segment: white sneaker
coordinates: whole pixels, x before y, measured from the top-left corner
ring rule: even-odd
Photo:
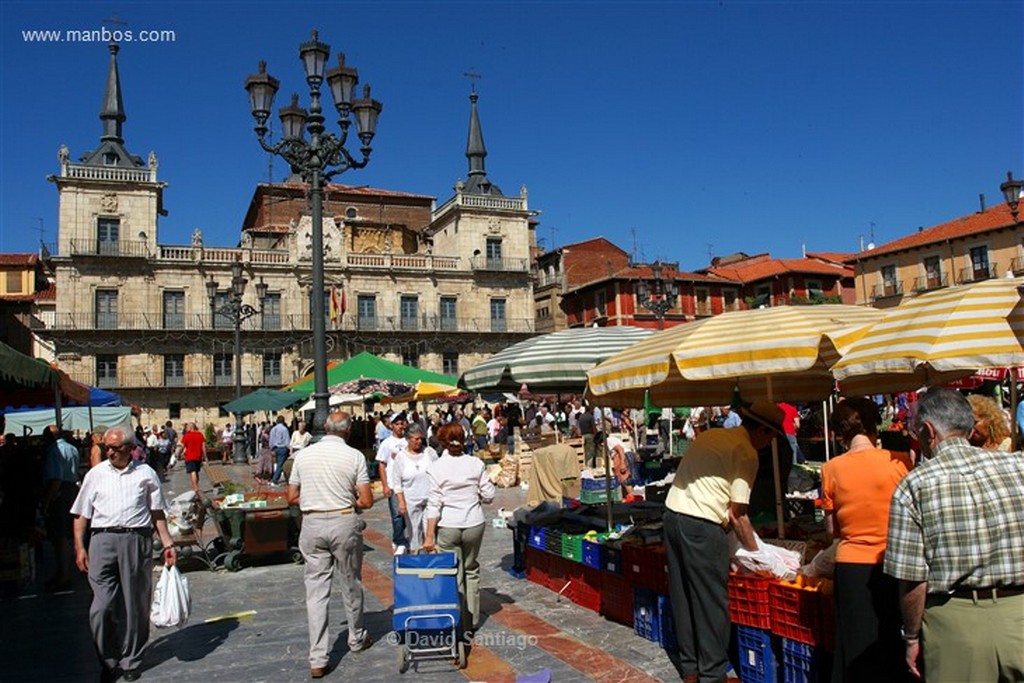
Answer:
[[[408,548],[404,545],[397,545],[394,550],[394,555],[397,556],[406,554]]]

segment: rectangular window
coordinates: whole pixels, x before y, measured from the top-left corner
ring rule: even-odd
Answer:
[[[459,376],[458,359],[459,355],[458,352],[448,351],[442,353],[442,373],[454,376]]]
[[[179,420],[181,417],[181,403],[177,402],[172,402],[168,404],[168,416],[170,420]]]
[[[267,293],[262,302],[261,309],[262,330],[277,330],[281,329],[281,295],[278,291],[273,293]]]
[[[418,297],[409,295],[401,295],[400,302],[401,329],[405,331],[414,331],[418,329]]]
[[[597,317],[603,317],[607,315],[606,309],[607,307],[606,292],[603,290],[597,290],[595,293],[595,313]]]
[[[282,354],[278,352],[263,354],[263,385],[278,385],[282,384],[281,375],[281,364]]]
[[[771,291],[770,286],[766,285],[756,286],[754,293],[754,300],[752,308],[768,307],[772,305],[771,298]]]
[[[219,386],[228,386],[233,384],[234,353],[218,353],[213,355],[213,373],[214,385]]]
[[[116,329],[118,326],[118,290],[96,290],[95,297],[95,305],[96,329]]]
[[[408,351],[403,351],[402,356],[402,364],[409,367],[419,368],[419,353],[415,350],[410,350]]]
[[[97,253],[101,255],[117,255],[119,252],[119,232],[120,222],[118,218],[104,217],[97,218]]]
[[[925,258],[923,262],[925,273],[926,285],[928,289],[932,289],[940,287],[942,282],[941,261],[938,256],[931,256]]]
[[[492,332],[507,332],[506,306],[506,299],[502,298],[495,298],[490,300],[490,320]]]
[[[899,288],[897,278],[895,265],[886,265],[881,268],[880,272],[882,280],[882,296],[892,296],[899,293]]]
[[[439,308],[441,329],[445,331],[455,331],[457,328],[457,298],[444,296],[440,300]]]
[[[377,330],[377,322],[376,299],[375,295],[358,295],[357,300],[357,321],[358,329],[363,330]]]
[[[213,302],[214,320],[214,329],[233,329],[234,325],[230,309],[230,293],[225,291],[215,293]]]
[[[183,329],[185,326],[185,293],[182,291],[165,291],[163,294],[163,327],[166,329]]]
[[[330,312],[330,289],[325,289],[324,293],[323,308],[324,320],[329,323],[331,321]],[[310,326],[312,326],[312,320],[314,312],[313,293],[310,289],[309,296],[309,304],[308,308],[310,317]]]
[[[488,269],[497,270],[502,270],[503,263],[502,248],[502,240],[499,238],[487,238],[486,243],[486,256]]]
[[[978,246],[970,249],[970,254],[972,273],[971,280],[982,280],[991,277],[990,270],[989,259],[987,246]]]
[[[732,289],[723,289],[722,294],[724,310],[728,311],[737,310],[737,297],[738,299],[737,291]]]
[[[118,376],[117,372],[118,364],[118,356],[114,355],[96,355],[96,386],[102,388],[117,387]]]
[[[824,294],[823,285],[820,280],[806,280],[807,299],[812,303],[822,303],[824,300]]]
[[[184,354],[165,354],[163,362],[164,366],[164,384],[168,387],[180,387],[185,386],[184,359]]]
[[[709,289],[705,287],[697,287],[695,290],[695,315],[711,315],[709,299]],[[732,297],[735,297],[734,292]]]
[[[6,274],[6,292],[9,294],[15,294],[22,293],[22,284],[23,280],[21,271],[8,271]]]

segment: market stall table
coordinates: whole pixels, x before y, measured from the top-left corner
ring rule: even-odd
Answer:
[[[267,556],[275,554],[288,554],[293,562],[302,563],[302,555],[298,548],[298,539],[301,515],[298,507],[289,505],[283,494],[265,493],[247,493],[215,497],[210,504],[213,519],[225,548],[224,567],[231,571],[242,569],[243,562],[257,556]]]

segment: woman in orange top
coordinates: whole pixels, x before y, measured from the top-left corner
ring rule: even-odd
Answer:
[[[834,412],[835,432],[847,449],[844,454],[826,463],[822,469],[822,494],[827,528],[832,537],[839,539],[835,565],[836,645],[832,683],[907,681],[903,644],[900,635],[901,622],[897,582],[882,571],[886,542],[890,502],[893,491],[912,466],[909,454],[877,448],[877,433],[880,417],[877,405],[868,398],[849,398],[840,403]]]

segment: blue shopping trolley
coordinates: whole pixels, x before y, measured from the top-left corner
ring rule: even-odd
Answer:
[[[466,649],[460,633],[461,607],[458,585],[458,555],[453,552],[395,556],[393,565],[394,586],[393,613],[393,628],[396,633],[399,655],[399,672],[404,673],[412,662],[418,660],[451,660],[461,669],[466,667]]]

